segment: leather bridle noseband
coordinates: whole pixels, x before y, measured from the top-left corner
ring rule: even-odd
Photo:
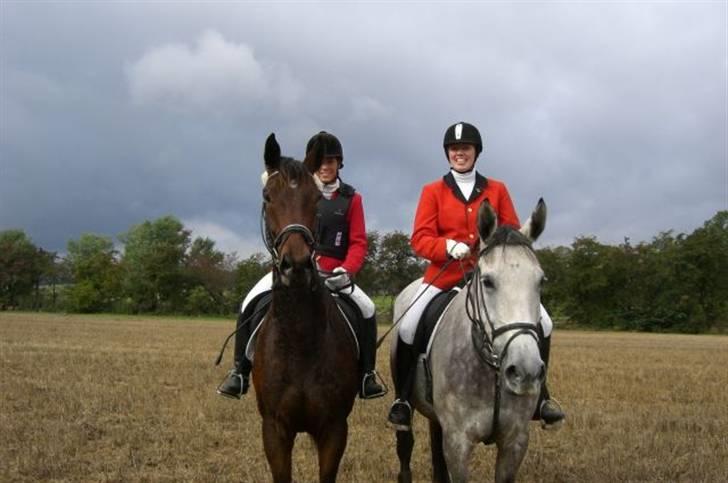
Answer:
[[[516,337],[523,335],[532,336],[538,345],[539,341],[538,328],[540,318],[536,323],[519,321],[507,323],[496,329],[488,311],[483,292],[483,283],[479,262],[466,289],[466,313],[472,324],[471,333],[473,346],[478,357],[495,371],[495,398],[492,429],[490,436],[483,443],[488,444],[494,443],[497,430],[500,407],[502,367],[502,362],[506,357],[508,349]],[[515,331],[508,339],[499,355],[494,348],[495,338],[510,331]],[[479,252],[478,261],[494,247],[499,245],[489,245]],[[522,245],[535,254],[531,245]],[[484,314],[487,325],[481,319],[480,314]]]

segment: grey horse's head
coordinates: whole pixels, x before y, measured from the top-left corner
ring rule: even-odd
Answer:
[[[493,339],[493,351],[500,355],[506,390],[517,395],[530,395],[537,394],[545,377],[545,367],[540,355],[536,338],[524,332],[518,333],[518,329],[508,330],[507,324],[528,323],[533,324],[534,334],[540,334],[538,326],[541,312],[540,295],[541,287],[545,277],[531,245],[544,230],[546,218],[546,206],[541,198],[529,219],[520,230],[506,226],[497,226],[497,214],[487,200],[482,203],[478,215],[478,226],[481,242],[481,252],[479,267],[483,298],[492,330],[497,331],[501,328],[507,330]]]

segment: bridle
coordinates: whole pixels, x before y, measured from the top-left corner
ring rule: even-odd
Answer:
[[[495,401],[493,415],[492,433],[484,442],[488,444],[494,443],[497,430],[500,409],[502,364],[506,357],[508,349],[513,341],[519,336],[526,335],[534,338],[538,345],[539,340],[538,329],[541,320],[534,322],[517,321],[508,323],[496,328],[489,314],[483,291],[483,281],[479,263],[477,264],[472,277],[466,289],[466,313],[472,324],[471,329],[471,336],[474,349],[480,360],[492,368],[495,372]],[[507,340],[499,354],[495,350],[494,345],[496,337],[514,331]],[[493,248],[499,245],[489,245],[479,252],[479,260]],[[485,319],[485,324],[479,315],[484,313]],[[533,253],[533,248],[529,245],[524,245]]]
[[[311,250],[311,257],[312,267],[316,267],[315,260],[315,253],[314,249],[316,243],[314,235],[311,229],[302,224],[294,223],[286,225],[275,237],[269,227],[266,216],[266,207],[267,203],[264,198],[261,209],[260,223],[261,229],[261,234],[266,248],[271,256],[273,263],[273,268],[276,275],[280,274],[282,261],[279,252],[281,247],[286,241],[290,235],[297,233],[301,235]],[[276,171],[269,175],[268,180],[269,178],[280,173]]]

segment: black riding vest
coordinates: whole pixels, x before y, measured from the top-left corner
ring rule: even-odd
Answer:
[[[355,193],[355,188],[341,181],[337,196],[332,199],[320,198],[317,207],[317,216],[316,251],[320,254],[342,260],[346,258],[349,242],[349,223],[347,219],[347,215],[351,201]]]

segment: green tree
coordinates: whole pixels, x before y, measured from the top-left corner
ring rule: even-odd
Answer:
[[[75,282],[68,294],[70,310],[80,312],[98,312],[110,309],[115,297],[118,297],[120,289],[119,278],[119,267],[116,257],[117,253],[110,237],[87,233],[82,235],[78,240],[70,240],[67,245],[68,254],[67,259]]]
[[[580,237],[573,242],[568,267],[565,290],[570,294],[567,310],[571,318],[579,323],[604,327],[612,327],[617,320],[614,310],[615,304],[615,266],[613,262],[617,255],[618,248],[604,245],[598,242],[595,237]]]
[[[379,272],[378,273],[377,259],[379,252],[380,234],[376,231],[369,231],[367,235],[368,248],[364,263],[361,269],[356,276],[355,281],[358,286],[371,296],[372,295],[379,292],[378,282]]]
[[[34,289],[37,290],[48,259],[47,253],[38,248],[22,230],[7,230],[0,232],[0,309],[17,306],[22,297],[32,294]]]
[[[271,270],[271,261],[267,256],[261,253],[256,253],[239,262],[235,269],[235,280],[233,293],[231,298],[234,305],[235,311],[239,310],[240,305],[246,295],[261,278]]]
[[[714,217],[705,222],[703,226],[684,238],[679,255],[680,269],[680,279],[685,289],[683,296],[691,307],[691,331],[702,331],[717,323],[725,322],[728,317],[728,211],[718,211]]]
[[[410,246],[408,234],[398,231],[385,234],[381,239],[378,248],[376,263],[378,278],[378,288],[383,294],[396,295],[412,281],[422,276],[425,264],[415,256]]]
[[[559,247],[552,248],[550,247],[537,250],[537,255],[542,268],[546,276],[546,282],[543,287],[542,294],[542,302],[553,318],[559,319],[567,316],[570,299],[569,292],[567,288],[569,263],[571,255],[571,250],[567,247]]]
[[[183,271],[185,255],[190,244],[190,233],[176,217],[166,216],[153,221],[146,221],[133,227],[119,237],[124,244],[122,290],[127,296],[130,310],[137,312],[175,312],[183,307],[185,296],[185,275]]]
[[[222,252],[215,249],[215,242],[211,239],[198,237],[193,241],[186,259],[186,267],[190,289],[187,299],[187,312],[192,313],[213,313],[220,314],[229,313],[233,307],[227,306],[226,293],[233,289],[235,276],[234,269],[237,259],[235,255],[227,256]]]

